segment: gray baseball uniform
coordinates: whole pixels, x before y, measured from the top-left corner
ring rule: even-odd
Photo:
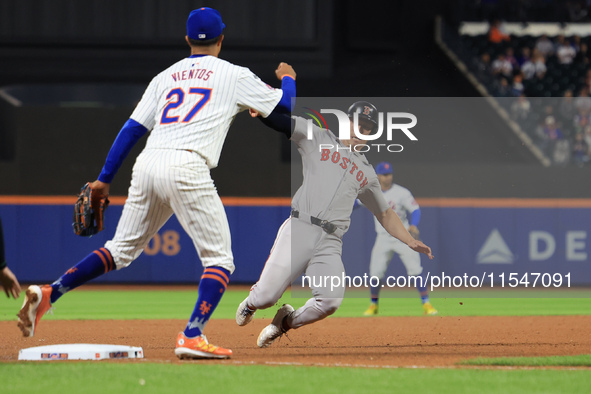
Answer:
[[[359,198],[375,216],[390,208],[383,196],[375,171],[363,154],[352,152],[338,140],[332,132],[312,126],[312,139],[307,139],[307,120],[295,116],[295,126],[291,138],[301,155],[303,166],[303,183],[292,200],[292,216],[285,221],[278,231],[277,237],[259,280],[252,288],[246,303],[260,310],[274,305],[291,283],[305,271],[306,276],[313,278],[311,282],[313,297],[287,318],[287,325],[295,328],[318,321],[335,312],[341,304],[345,290],[344,286],[332,289],[330,283],[323,283],[321,279],[327,277],[342,276],[344,268],[341,258],[342,248],[342,236],[348,229],[355,199]]]

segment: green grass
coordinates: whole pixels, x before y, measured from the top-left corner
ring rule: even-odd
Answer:
[[[405,368],[389,369],[244,365],[233,365],[231,360],[225,365],[194,362],[181,364],[151,363],[145,360],[124,362],[17,362],[0,364],[0,393],[98,393],[231,392],[243,393],[294,392],[326,393],[393,392],[462,393],[587,392],[591,379],[591,372],[586,370],[545,370],[443,369]],[[43,317],[49,319],[187,319],[197,298],[197,291],[171,289],[154,291],[136,290],[119,291],[78,289],[66,295],[56,303],[55,315]],[[573,298],[516,298],[476,297],[470,293],[439,294],[431,300],[442,316],[465,316],[502,315],[506,316],[591,314],[591,304],[587,298],[568,292]],[[564,358],[470,360],[466,365],[484,366],[493,365],[556,365],[589,365],[589,355]],[[420,316],[422,311],[417,294],[409,293],[397,298],[383,298],[380,302],[380,316]],[[244,288],[228,290],[213,317],[234,319],[236,308],[248,293]],[[352,298],[346,298],[334,317],[360,317],[370,301],[364,294],[358,293]],[[15,320],[23,298],[19,300],[0,300],[0,320]],[[278,303],[291,303],[295,308],[303,305],[307,299],[287,293]],[[276,308],[256,312],[258,317],[273,317]]]
[[[464,365],[489,366],[527,366],[544,367],[555,366],[586,367],[591,366],[591,355],[578,355],[574,356],[559,356],[537,357],[510,357],[488,358],[477,358],[463,361],[457,364]]]
[[[194,307],[198,295],[197,291],[176,290],[172,286],[170,290],[147,291],[143,290],[75,290],[59,299],[54,305],[54,314],[45,316],[43,320],[66,320],[137,319],[188,319]],[[245,290],[231,290],[226,292],[215,312],[214,318],[223,319],[233,319],[238,305],[249,293]],[[21,306],[23,296],[21,293],[21,299],[0,302],[0,320],[16,320],[16,314]],[[270,308],[256,313],[258,317],[273,317],[277,309]],[[279,302],[292,302],[288,294]],[[294,305],[301,306],[307,300],[301,299],[299,304],[296,299]]]
[[[0,380],[2,384],[2,392],[23,394],[43,392],[64,394],[75,393],[178,393],[182,392],[215,393],[381,393],[522,393],[587,392],[591,373],[587,371],[511,370],[434,369],[430,370],[405,368],[391,369],[372,369],[256,366],[214,365],[199,363],[178,365],[162,364],[90,362],[86,363],[54,362],[31,364],[27,363],[3,364],[0,369]]]
[[[177,290],[172,287],[168,290],[149,291],[141,290],[122,290],[118,291],[100,290],[75,290],[61,298],[55,305],[55,315],[48,315],[43,319],[78,320],[101,319],[187,319],[193,309],[197,296],[197,291]],[[438,309],[441,316],[483,316],[570,315],[591,314],[591,302],[586,298],[476,298],[469,294],[465,297],[457,297],[458,293],[454,293],[455,297],[448,298],[438,297],[431,298],[433,305]],[[419,316],[423,314],[418,296],[410,297],[406,296],[401,298],[384,298],[380,300],[380,316]],[[248,294],[247,290],[227,290],[213,317],[219,319],[225,318],[233,320],[237,306]],[[339,310],[335,313],[334,317],[360,317],[369,304],[368,298],[351,298],[347,297]],[[4,300],[0,302],[0,320],[14,320],[22,302],[22,294],[20,300]],[[277,304],[289,303],[297,308],[305,303],[306,298],[301,297],[293,298],[288,291]],[[256,312],[258,317],[273,317],[276,307]]]

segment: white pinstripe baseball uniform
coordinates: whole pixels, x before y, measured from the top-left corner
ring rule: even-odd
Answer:
[[[229,228],[223,206],[208,171],[217,166],[224,140],[235,115],[248,108],[253,108],[266,117],[275,107],[282,96],[282,91],[271,87],[263,82],[249,70],[213,56],[194,55],[176,63],[156,76],[150,83],[141,100],[130,117],[151,131],[144,150],[138,157],[134,166],[129,194],[113,240],[106,243],[105,247],[111,252],[118,269],[128,265],[139,256],[149,241],[174,212],[185,231],[191,236],[204,267],[219,266],[233,272],[234,268]]]

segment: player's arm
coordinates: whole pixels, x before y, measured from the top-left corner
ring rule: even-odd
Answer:
[[[151,81],[133,112],[128,120],[123,126],[116,138],[109,152],[102,170],[97,180],[91,184],[92,194],[93,198],[103,198],[108,196],[109,192],[109,185],[120,167],[122,163],[138,140],[155,126],[155,113],[157,109],[156,91],[158,84],[158,76]]]
[[[275,71],[277,77],[281,82],[282,96],[275,108],[272,112],[276,112],[291,114],[294,104],[292,99],[296,97],[296,74],[292,66],[286,63],[282,62]]]
[[[410,216],[408,232],[414,237],[412,238],[418,239],[420,234],[418,227],[421,215],[421,212],[419,208],[418,208],[412,212]]]
[[[398,216],[387,203],[384,197],[379,183],[375,175],[366,186],[362,190],[358,197],[361,202],[371,211],[380,223],[386,230],[389,234],[408,245],[412,249],[418,252],[426,254],[429,258],[433,258],[430,248],[419,240],[415,240],[406,229],[404,225]]]
[[[109,152],[102,170],[97,180],[90,185],[93,192],[93,197],[103,198],[109,195],[109,185],[126,157],[137,142],[148,130],[145,126],[130,118],[123,126],[115,140]]]
[[[282,97],[274,109],[267,117],[263,117],[258,111],[250,108],[249,112],[252,117],[257,117],[267,126],[277,131],[285,134],[289,139],[295,126],[295,122],[290,116],[293,109],[294,101],[292,99],[296,97],[296,83],[295,85],[296,74],[292,67],[286,63],[280,63],[275,72],[277,77],[282,83]]]
[[[3,287],[7,297],[13,296],[16,300],[20,295],[21,289],[20,285],[16,277],[8,267],[5,259],[4,246],[4,242],[3,229],[1,219],[0,222],[0,285]]]
[[[264,118],[257,112],[253,110],[249,110],[250,115],[253,117],[258,117],[262,123],[271,128],[286,135],[288,139],[291,137],[292,130],[294,130],[295,126],[295,121],[289,114],[280,112],[275,110],[265,118]]]
[[[408,195],[405,199],[403,204],[405,209],[410,213],[409,222],[409,226],[408,231],[415,239],[419,239],[420,233],[418,226],[421,216],[421,211],[419,206],[413,196],[409,190]]]
[[[390,208],[375,216],[376,218],[389,234],[398,239],[406,244],[412,249],[418,252],[426,254],[432,260],[433,256],[430,248],[419,240],[414,239],[404,226],[404,225],[396,213]]]
[[[5,292],[8,298],[11,294],[14,299],[16,299],[20,296],[21,289],[20,285],[16,277],[8,267],[4,265],[4,267],[0,269],[0,283],[4,289]]]

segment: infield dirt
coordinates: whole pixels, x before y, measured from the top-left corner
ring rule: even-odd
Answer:
[[[229,360],[179,361],[173,353],[177,334],[187,323],[183,320],[63,320],[41,321],[34,338],[23,338],[15,322],[1,321],[0,361],[17,361],[20,348],[65,343],[86,343],[142,346],[146,359],[127,362],[164,362],[181,363],[192,362],[258,364],[269,364],[377,366],[451,366],[460,361],[477,357],[501,357],[591,354],[591,316],[476,317],[386,317],[332,318],[290,332],[266,349],[259,349],[255,343],[260,330],[272,320],[255,317],[252,323],[244,327],[238,327],[234,321],[225,319],[210,321],[205,332],[211,343],[232,349],[235,355]]]

